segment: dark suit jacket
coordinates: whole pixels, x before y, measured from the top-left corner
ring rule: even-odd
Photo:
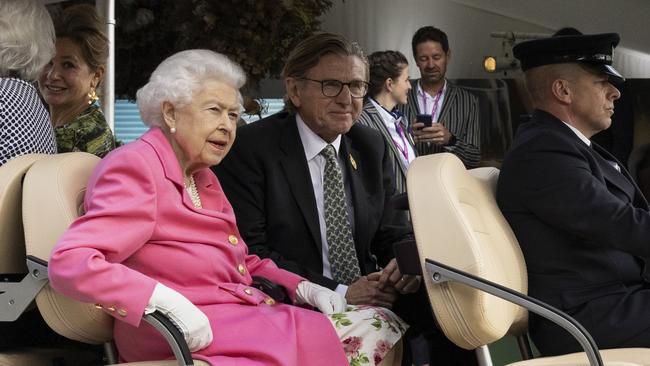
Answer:
[[[529,294],[569,313],[585,326],[601,348],[650,346],[650,292],[644,268],[644,258],[650,257],[650,214],[648,204],[619,161],[620,173],[608,162],[617,160],[598,145],[587,146],[563,123],[552,115],[538,110],[533,115],[531,121],[519,127],[511,151],[507,154],[503,163],[497,189],[497,201],[520,243],[528,267]],[[578,351],[580,347],[569,335],[556,326],[533,316],[530,325],[531,336],[543,354],[557,354]]]
[[[237,138],[231,151],[220,165],[213,167],[235,212],[239,229],[251,252],[265,258],[271,258],[281,267],[305,277],[311,281],[333,289],[337,286],[336,282],[322,275],[322,246],[316,204],[306,159],[294,116],[281,112],[237,130]],[[343,136],[339,154],[345,163],[346,177],[352,195],[351,200],[354,206],[354,235],[356,250],[362,273],[366,274],[377,270],[377,265],[383,266],[393,257],[392,244],[412,233],[403,214],[394,212],[387,203],[394,193],[388,149],[379,132],[356,124]]]
[[[395,145],[391,135],[384,122],[381,115],[373,103],[369,100],[367,100],[364,105],[363,111],[357,119],[357,123],[370,127],[380,132],[389,147],[389,157],[393,166],[393,176],[395,179],[396,193],[402,193],[406,192],[406,179],[407,167],[404,163],[401,157],[401,153]],[[414,147],[413,141],[410,133],[405,133],[406,137],[407,143]]]
[[[428,143],[419,143],[415,145],[419,155],[424,155],[442,152],[449,152],[458,156],[467,168],[474,168],[478,166],[481,157],[480,148],[481,139],[480,135],[478,99],[467,91],[447,81],[447,89],[445,93],[439,119],[445,126],[457,139],[456,145],[446,146]],[[419,106],[418,87],[419,79],[411,80],[412,87],[408,94],[408,104],[398,106],[405,114],[409,131],[411,130],[410,125],[419,113]]]

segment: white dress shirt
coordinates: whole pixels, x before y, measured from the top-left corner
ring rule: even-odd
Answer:
[[[423,90],[419,81],[417,84],[417,91],[419,111],[420,114],[432,114],[433,109],[435,108],[435,115],[432,115],[432,119],[433,123],[438,123],[442,108],[446,92],[447,82],[446,79],[442,89],[441,94],[436,103],[436,97],[429,94]]]
[[[298,131],[303,145],[308,166],[317,207],[322,248],[323,276],[332,279],[331,266],[329,260],[329,249],[326,234],[323,185],[326,159],[319,153],[329,144],[310,129],[299,114],[296,114],[296,119]],[[339,152],[341,141],[340,134],[331,144],[335,148],[337,156],[339,156],[337,160],[345,181],[345,171],[344,166],[340,160]],[[348,286],[339,283],[336,289],[337,292],[345,296]],[[348,214],[351,219],[353,217],[349,197],[349,192],[346,184],[346,193],[348,204]]]
[[[404,164],[405,167],[408,167],[411,161],[415,159],[415,152],[412,146],[409,144],[406,136],[401,136],[397,130],[396,125],[397,121],[395,117],[382,106],[373,99],[370,98],[371,103],[373,104],[381,116],[382,120],[388,131],[394,144],[398,146],[399,155]],[[408,158],[401,152],[406,150],[408,153]],[[404,131],[405,135],[408,132]]]

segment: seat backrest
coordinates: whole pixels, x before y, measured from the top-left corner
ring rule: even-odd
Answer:
[[[494,282],[523,293],[527,293],[527,277],[524,259],[514,234],[497,206],[495,199],[496,183],[499,171],[495,168],[481,168],[468,171],[456,156],[447,152],[418,158],[411,163],[407,177],[407,185],[410,211],[419,255],[422,262],[422,271],[426,274],[424,259],[429,258],[455,268]],[[425,284],[435,316],[442,330],[451,341],[464,348],[471,349],[494,342],[513,330],[517,333],[525,329],[527,313],[522,308],[483,292],[458,283],[434,284],[431,278],[425,274]]]
[[[100,159],[92,154],[80,152],[73,152],[49,156],[36,162],[26,174],[23,186],[23,220],[27,254],[49,261],[51,251],[62,235],[72,222],[83,213],[83,201],[88,179]],[[37,306],[43,317],[50,327],[58,333],[68,338],[87,343],[98,344],[112,339],[112,331],[113,319],[102,311],[89,304],[78,302],[53,291],[47,284],[36,297]]]
[[[48,156],[43,154],[30,154],[21,156],[11,159],[0,167],[0,274],[19,273],[26,273],[25,248],[24,234],[22,220],[22,185],[24,177],[29,168],[38,160],[46,156]]]

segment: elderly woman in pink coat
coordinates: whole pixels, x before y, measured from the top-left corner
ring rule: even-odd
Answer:
[[[347,365],[354,355],[350,349],[359,339],[350,337],[341,342],[334,321],[323,315],[345,311],[346,303],[343,296],[279,268],[271,261],[250,254],[238,231],[233,210],[209,167],[220,163],[233,144],[242,101],[239,89],[246,81],[242,69],[222,55],[208,50],[189,50],[180,52],[163,61],[153,73],[148,83],[137,92],[137,100],[142,119],[152,128],[138,140],[114,151],[101,161],[90,179],[85,199],[86,213],[72,224],[53,251],[49,265],[50,284],[58,291],[81,301],[96,303],[115,318],[115,339],[122,361],[137,361],[170,358],[172,354],[164,339],[150,326],[141,320],[143,315],[158,310],[168,315],[181,330],[195,358],[219,365]],[[275,303],[268,295],[251,286],[253,276],[262,276],[285,287],[294,303],[315,307],[320,312],[296,306]]]

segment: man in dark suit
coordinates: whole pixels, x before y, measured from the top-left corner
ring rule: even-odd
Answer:
[[[415,140],[418,155],[424,155],[442,152],[449,152],[458,156],[468,169],[477,167],[480,161],[480,133],[478,105],[478,99],[467,91],[449,82],[445,77],[448,63],[451,57],[451,53],[447,36],[442,30],[431,26],[425,26],[417,30],[412,39],[412,51],[416,63],[422,77],[411,81],[412,87],[408,95],[408,104],[400,107],[406,116]],[[415,121],[418,114],[431,116],[433,122],[431,127],[425,127],[423,123]]]
[[[647,259],[650,255],[650,213],[648,204],[621,163],[588,138],[610,126],[614,102],[621,95],[614,85],[624,80],[611,65],[613,48],[620,42],[617,34],[594,35],[568,35],[524,42],[514,47],[514,55],[521,60],[528,90],[536,108],[530,121],[519,127],[511,151],[505,156],[497,189],[497,201],[520,243],[528,267],[530,295],[571,314],[590,332],[600,348],[650,347],[650,288]],[[579,344],[558,327],[531,314],[530,329],[533,340],[544,355],[562,354],[581,350]]]
[[[414,276],[402,276],[397,268],[392,249],[393,244],[409,236],[411,231],[403,213],[396,211],[388,204],[395,191],[386,143],[377,131],[353,123],[361,111],[363,98],[367,91],[368,70],[366,61],[359,47],[339,36],[323,33],[312,37],[300,43],[289,56],[283,72],[287,94],[287,110],[238,129],[238,137],[230,153],[223,163],[213,168],[235,210],[239,229],[251,252],[273,260],[281,267],[303,276],[311,281],[341,292],[350,304],[366,304],[392,307],[399,293],[411,293],[419,289],[420,279]],[[330,147],[334,149],[342,185],[340,195],[344,212],[340,219],[330,219],[327,181],[328,159],[323,152]],[[339,251],[339,240],[349,246],[342,262],[332,251]],[[329,231],[332,226],[350,235],[347,239]]]

